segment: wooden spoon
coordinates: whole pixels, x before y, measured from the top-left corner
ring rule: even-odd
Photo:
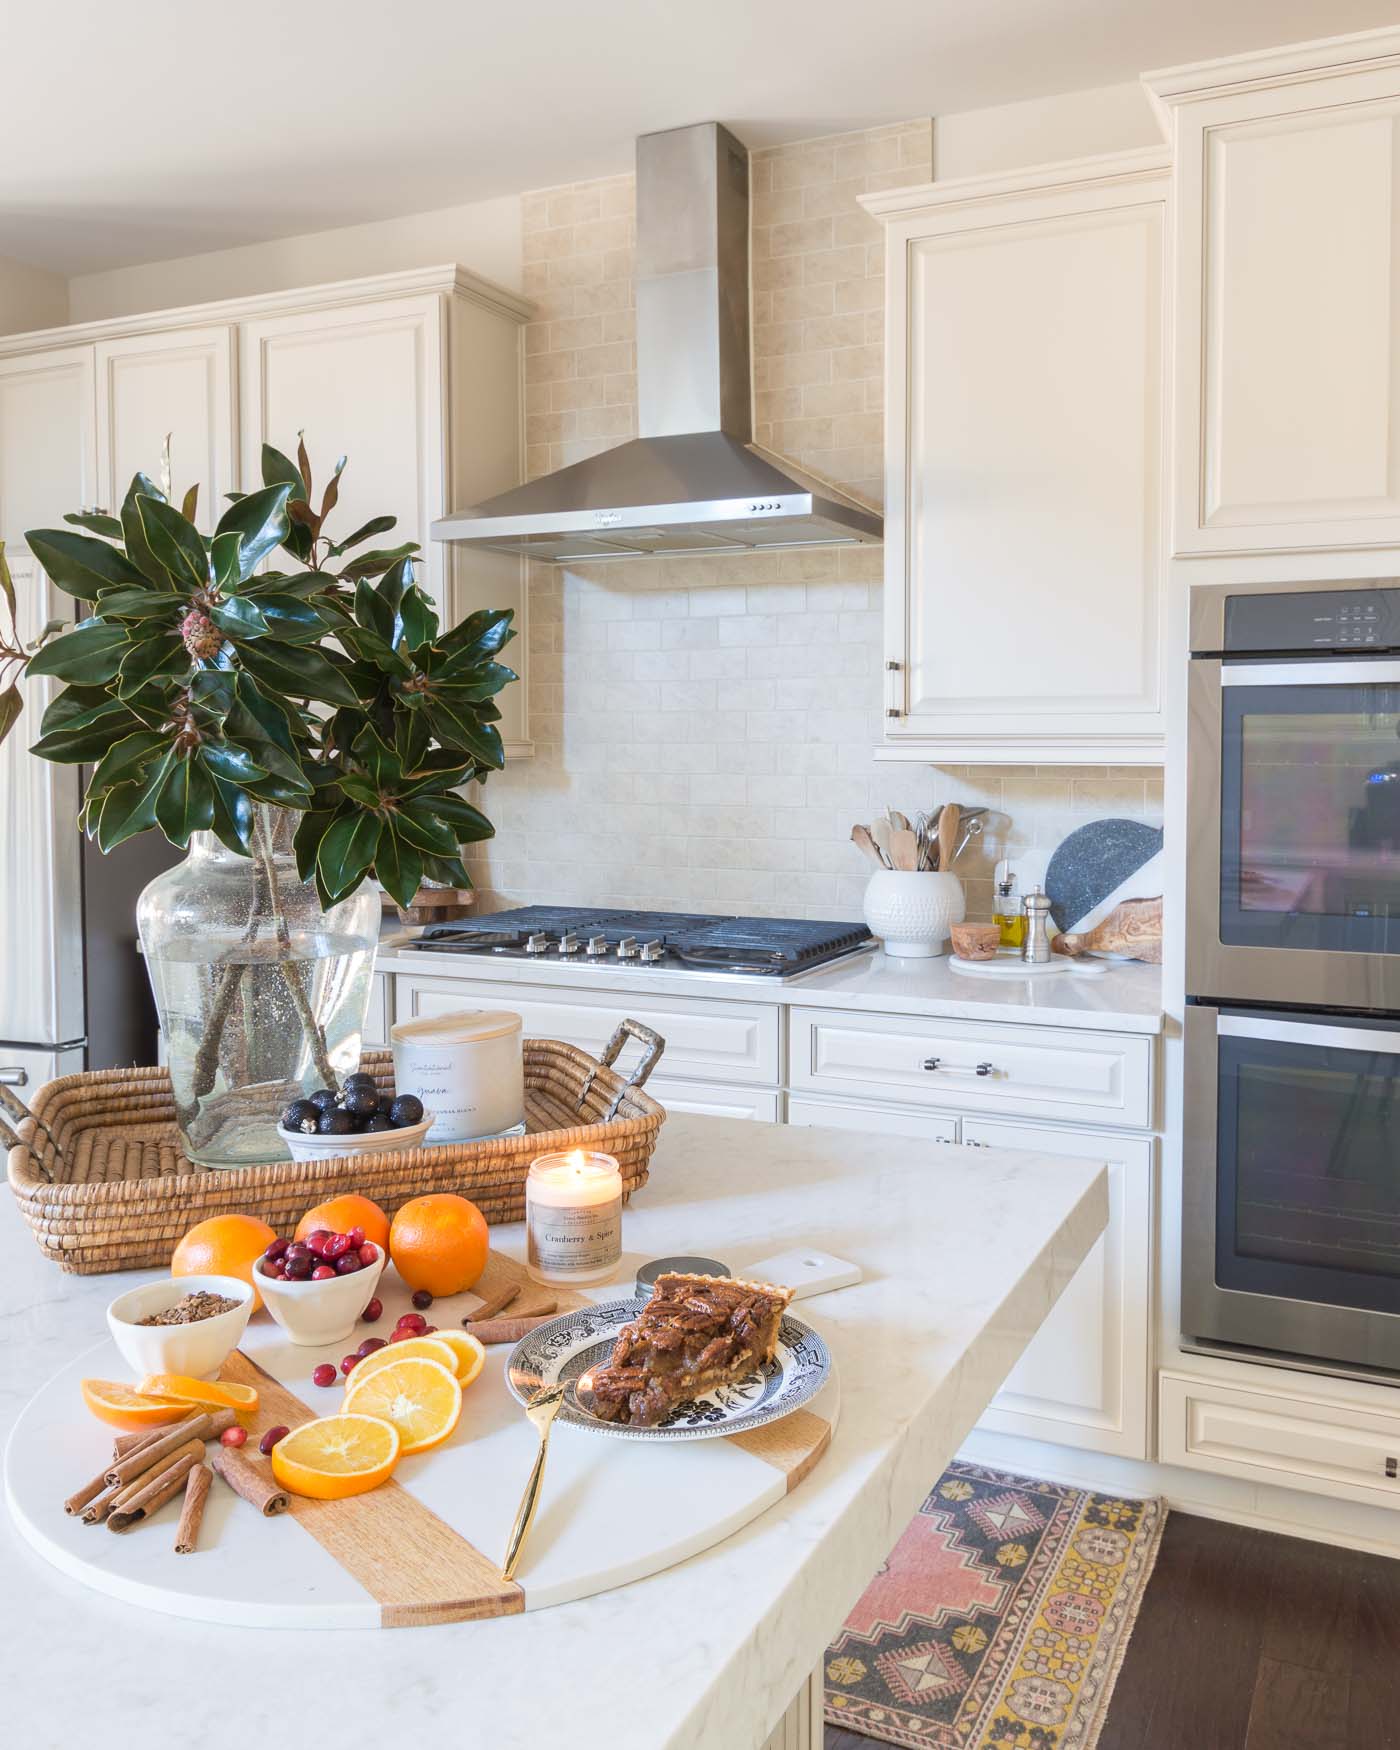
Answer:
[[[895,809],[887,807],[886,816],[891,827],[896,830],[910,830],[911,823],[905,814]]]
[[[889,866],[867,827],[859,824],[852,827],[850,839],[870,860],[878,868],[886,870]]]
[[[957,803],[948,803],[941,809],[938,822],[939,868],[945,871],[951,870],[957,851],[961,813]]]
[[[868,830],[881,855],[885,868],[894,868],[891,850],[891,828],[887,821],[878,818],[871,822]]]
[[[890,849],[894,867],[899,871],[916,872],[919,867],[919,850],[917,837],[914,832],[907,828],[896,828],[891,834]]]

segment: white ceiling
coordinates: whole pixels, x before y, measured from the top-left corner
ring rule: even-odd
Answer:
[[[535,0],[486,6],[478,0],[147,0],[133,7],[106,0],[0,0],[5,150],[0,155],[0,253],[71,275],[442,207],[629,168],[636,133],[720,118],[752,146],[1127,80],[1146,68],[1394,23],[1395,0],[698,0]]]

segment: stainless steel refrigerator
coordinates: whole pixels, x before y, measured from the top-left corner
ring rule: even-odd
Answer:
[[[27,1100],[46,1081],[66,1072],[155,1062],[157,1022],[137,942],[134,907],[143,885],[180,855],[157,833],[142,834],[106,858],[84,839],[76,824],[82,785],[79,768],[40,760],[30,753],[45,705],[59,689],[54,681],[25,681],[26,709],[0,749],[0,1079]],[[77,604],[52,588],[27,553],[9,553],[24,637],[32,639],[50,616],[74,617]]]

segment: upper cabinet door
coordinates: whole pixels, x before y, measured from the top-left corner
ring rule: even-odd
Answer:
[[[1005,179],[929,187],[920,206],[892,215],[888,286],[886,578],[888,649],[884,758],[1157,762],[1162,748],[1163,517],[1162,506],[1164,235],[1167,182],[1160,154],[1055,167],[1030,187]]]
[[[63,514],[94,505],[97,491],[93,430],[93,347],[80,346],[0,359],[0,536],[13,551],[27,550],[23,532],[29,529],[62,526]]]
[[[316,509],[339,456],[349,457],[327,533],[342,538],[375,515],[395,515],[398,527],[374,542],[386,546],[413,539],[425,545],[417,581],[441,604],[443,600],[441,547],[428,544],[429,523],[443,515],[446,450],[442,297],[425,295],[250,320],[242,325],[240,355],[243,484],[246,489],[261,483],[261,445],[266,442],[295,459],[299,431],[303,433],[313,474],[312,499]]]
[[[1351,68],[1299,78],[1304,49],[1281,67],[1274,58],[1154,76],[1148,82],[1173,110],[1176,165],[1176,419],[1173,547],[1179,555],[1377,547],[1400,543],[1400,286],[1395,266],[1400,239],[1400,66],[1369,70],[1355,47]]]
[[[177,504],[191,485],[200,485],[196,524],[209,533],[226,505],[224,495],[236,486],[236,434],[233,329],[227,325],[149,333],[98,343],[96,352],[97,458],[102,503],[113,509],[121,504],[133,475],[139,471],[158,481],[166,435],[170,437],[172,493]]]

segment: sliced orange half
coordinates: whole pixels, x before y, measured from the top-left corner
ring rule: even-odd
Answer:
[[[284,1436],[271,1450],[272,1473],[283,1488],[298,1495],[327,1500],[337,1500],[364,1493],[382,1484],[393,1472],[402,1448],[399,1430],[387,1420],[359,1413],[342,1413],[305,1423]]]
[[[476,1379],[484,1366],[486,1358],[485,1348],[478,1338],[463,1330],[442,1330],[435,1333],[428,1341],[447,1345],[453,1352],[456,1376],[464,1389]],[[407,1343],[396,1347],[408,1347]]]
[[[206,1381],[191,1377],[169,1374],[153,1374],[145,1377],[138,1388],[141,1393],[179,1400],[188,1405],[197,1405],[203,1408],[229,1408],[239,1412],[251,1412],[257,1408],[259,1399],[256,1389],[236,1382]]]
[[[450,1343],[439,1334],[431,1336],[420,1336],[389,1344],[361,1359],[352,1370],[347,1380],[347,1389],[368,1377],[383,1366],[404,1358],[415,1357],[436,1361],[447,1367],[450,1372],[456,1373],[456,1355]]]
[[[148,1394],[123,1383],[85,1378],[81,1383],[81,1391],[86,1406],[91,1413],[108,1424],[124,1431],[140,1431],[173,1423],[191,1412],[190,1403],[164,1396]]]
[[[438,1361],[410,1355],[382,1366],[360,1381],[353,1372],[345,1395],[345,1412],[390,1420],[400,1433],[404,1455],[431,1449],[445,1441],[456,1427],[462,1408],[462,1390],[452,1370]]]

